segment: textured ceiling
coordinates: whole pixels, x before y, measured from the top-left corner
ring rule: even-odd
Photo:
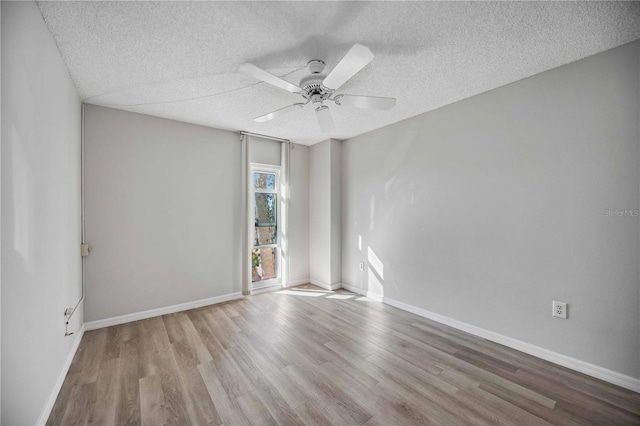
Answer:
[[[242,130],[285,138],[306,145],[330,138],[346,139],[640,38],[640,3],[636,2],[198,2],[63,2],[37,3],[84,102],[231,130]],[[370,47],[376,58],[337,93],[397,97],[397,106],[389,112],[330,105],[337,129],[331,134],[321,134],[311,105],[268,123],[254,123],[252,118],[300,101],[300,97],[237,73],[241,63],[249,61],[296,84],[307,73],[306,64],[310,59],[323,59],[331,70],[356,41]]]

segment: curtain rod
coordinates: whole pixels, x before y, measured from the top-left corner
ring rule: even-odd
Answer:
[[[278,138],[270,136],[254,133],[241,131],[240,134],[242,135],[253,136],[276,141],[285,142],[290,143],[290,140],[286,139]]]

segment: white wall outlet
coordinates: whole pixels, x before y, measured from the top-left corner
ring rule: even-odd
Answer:
[[[555,301],[553,301],[552,308],[553,308],[552,315],[555,317],[564,318],[562,319],[567,319],[567,303],[563,302]]]
[[[360,271],[364,271],[364,262],[360,261],[362,262],[359,262],[359,269]]]

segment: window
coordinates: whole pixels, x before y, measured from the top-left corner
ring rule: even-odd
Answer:
[[[252,184],[254,219],[253,244],[251,256],[253,288],[259,288],[280,283],[280,260],[279,221],[278,206],[280,201],[279,184],[280,171],[279,167],[258,165],[252,165],[253,184]]]

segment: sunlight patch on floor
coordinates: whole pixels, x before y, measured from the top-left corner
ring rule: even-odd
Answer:
[[[343,294],[335,294],[328,296],[325,298],[336,299],[350,299],[354,297],[353,295]]]
[[[360,301],[371,302],[375,302],[375,300],[367,297],[366,296],[362,296],[355,299],[353,300]]]
[[[276,293],[278,294],[291,295],[298,296],[317,297],[325,295],[325,293],[319,292],[308,291],[292,290],[283,290]]]
[[[289,290],[294,291],[315,292],[322,293],[333,293],[333,291],[327,290],[318,289],[300,288],[292,288]]]

